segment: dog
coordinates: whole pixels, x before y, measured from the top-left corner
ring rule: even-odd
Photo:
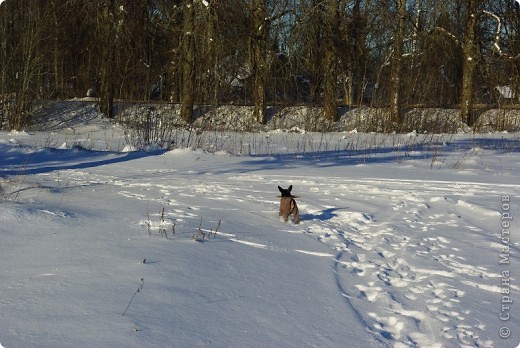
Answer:
[[[292,184],[286,189],[281,188],[283,187],[277,186],[281,194],[280,206],[279,211],[279,216],[281,216],[286,223],[290,215],[294,216],[293,217],[293,221],[295,224],[299,224],[300,220],[298,207],[294,198],[298,197],[291,194],[292,188]]]

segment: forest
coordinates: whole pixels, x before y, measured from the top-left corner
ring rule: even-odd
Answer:
[[[387,130],[398,130],[405,110],[411,107],[458,108],[462,121],[471,126],[477,109],[496,107],[514,108],[518,106],[520,87],[520,5],[512,0],[152,0],[7,0],[0,3],[0,113],[2,129],[19,130],[31,124],[35,100],[59,100],[87,97],[96,98],[100,112],[110,118],[115,117],[115,101],[170,103],[180,104],[180,115],[188,124],[194,120],[194,106],[248,105],[254,108],[252,121],[264,125],[268,106],[308,105],[323,108],[320,117],[330,121],[337,121],[338,107],[363,105],[388,109],[391,123]]]

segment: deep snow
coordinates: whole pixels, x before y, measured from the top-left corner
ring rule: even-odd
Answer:
[[[73,125],[26,133],[0,133],[0,182],[3,192],[0,204],[0,343],[5,347],[137,347],[248,346],[328,347],[516,347],[520,342],[519,228],[520,212],[520,143],[519,134],[453,135],[392,135],[349,133],[202,133],[192,142],[203,149],[183,148],[142,152],[121,152],[125,145],[123,130],[95,117]],[[284,223],[278,218],[278,186],[294,185],[302,221],[299,225]],[[199,229],[206,234],[204,241],[194,241]],[[222,221],[216,235],[209,235]]]

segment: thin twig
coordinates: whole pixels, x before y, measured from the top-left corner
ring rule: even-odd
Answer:
[[[125,310],[122,315],[123,316],[125,315],[133,300],[137,294],[138,293],[143,289],[144,283],[144,278],[141,278],[141,283],[133,295],[128,304]]]
[[[147,218],[148,218],[147,222],[148,230],[149,238],[151,238],[151,223],[149,211],[147,208]]]

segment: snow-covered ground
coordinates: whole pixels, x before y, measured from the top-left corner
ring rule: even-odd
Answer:
[[[316,347],[517,347],[520,342],[520,134],[453,135],[392,135],[349,133],[226,133],[178,134],[177,149],[142,152],[121,152],[126,145],[122,129],[95,117],[79,116],[81,122],[48,124],[46,130],[23,133],[0,133],[0,343],[5,347]],[[278,187],[293,184],[301,216],[301,224],[283,223],[278,216]],[[190,141],[201,149],[181,148],[182,141],[192,136]]]

